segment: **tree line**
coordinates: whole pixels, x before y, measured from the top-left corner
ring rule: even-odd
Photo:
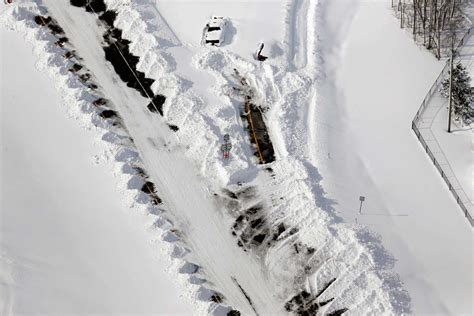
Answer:
[[[439,60],[446,49],[450,50],[451,46],[455,45],[462,36],[469,24],[462,11],[464,6],[469,0],[392,0],[392,6],[395,10],[400,21],[401,28],[410,28],[416,41],[422,42],[426,48],[433,51]]]

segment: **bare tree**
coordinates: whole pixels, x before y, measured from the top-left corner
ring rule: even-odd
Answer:
[[[463,21],[461,10],[461,5],[463,0],[398,0],[397,7],[397,12],[399,12],[400,22],[400,28],[411,27],[413,35],[416,41],[418,35],[423,36],[423,43],[428,49],[433,50],[437,58],[441,58],[441,56],[449,47],[449,42],[451,38],[449,33],[454,29],[461,30]]]

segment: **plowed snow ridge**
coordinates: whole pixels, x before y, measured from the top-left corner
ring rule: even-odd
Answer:
[[[116,23],[132,41],[131,49],[140,56],[139,68],[157,81],[156,87],[165,89],[168,100],[165,106],[165,118],[150,113],[146,107],[149,101],[122,83],[109,64],[105,62],[101,45],[103,29],[97,25],[95,16],[71,5],[66,1],[44,0],[48,13],[57,19],[105,95],[115,105],[135,143],[146,168],[174,219],[180,235],[192,251],[192,257],[216,290],[224,294],[227,303],[246,314],[253,314],[253,307],[259,313],[277,314],[282,312],[284,302],[303,287],[315,293],[333,277],[337,278],[321,299],[336,298],[324,308],[324,312],[346,307],[354,314],[404,311],[406,302],[397,307],[389,293],[404,293],[397,287],[388,290],[382,273],[385,267],[374,261],[372,252],[384,253],[377,242],[367,231],[354,229],[343,224],[336,224],[331,216],[315,204],[315,196],[308,179],[307,168],[302,162],[284,155],[272,165],[276,175],[275,182],[260,174],[252,175],[262,194],[285,194],[287,200],[271,209],[271,220],[283,219],[300,228],[299,239],[316,248],[314,256],[305,262],[295,262],[292,248],[295,240],[286,240],[269,250],[264,259],[244,253],[230,234],[231,221],[223,205],[219,205],[211,193],[222,184],[212,180],[228,177],[219,175],[225,169],[208,160],[210,148],[217,139],[208,123],[213,121],[204,115],[206,108],[202,101],[188,89],[186,82],[173,73],[175,61],[160,45],[157,31],[153,34],[147,33],[147,28],[137,8],[139,4],[120,7]],[[245,69],[250,79],[269,93],[277,91],[288,97],[282,107],[287,106],[312,91],[313,78],[303,73],[286,72],[284,65],[277,63],[260,69],[229,52],[205,49],[197,59],[197,67],[215,76],[217,89],[221,91],[226,82],[217,69],[224,67],[231,69],[236,66]],[[317,1],[304,1],[306,15],[294,14],[288,41],[298,41],[298,50],[293,53],[296,67],[313,67],[315,62],[315,35],[306,33],[314,29]],[[182,108],[186,114],[178,125],[181,130],[177,133],[171,132],[166,124],[175,108]],[[241,159],[231,168],[247,165],[246,173],[257,173],[246,149],[242,147]],[[293,142],[286,140],[280,143],[280,153],[290,152],[299,138]],[[197,164],[205,157],[205,179],[198,171]],[[194,113],[195,102],[199,102],[205,108]],[[301,273],[306,263],[310,266],[310,275]],[[295,32],[307,34],[298,40],[294,40]],[[360,242],[363,238],[374,248],[369,249]],[[206,132],[206,137],[197,136],[195,130]],[[250,305],[242,290],[252,299],[254,307]],[[107,1],[111,7],[117,7],[117,1]],[[274,127],[273,134],[278,139],[278,131]],[[183,46],[181,54],[189,54]],[[293,80],[301,84],[294,88]],[[310,56],[306,55],[310,45]]]

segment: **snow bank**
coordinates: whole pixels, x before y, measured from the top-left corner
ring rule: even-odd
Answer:
[[[264,201],[266,217],[273,229],[283,222],[290,227],[296,227],[298,232],[294,237],[279,241],[267,249],[252,251],[265,258],[264,264],[271,273],[272,278],[282,284],[290,284],[287,288],[274,289],[275,294],[283,300],[296,290],[307,287],[314,293],[333,277],[338,279],[325,294],[328,299],[332,296],[338,298],[331,304],[327,304],[327,312],[346,305],[356,313],[363,311],[381,312],[394,311],[409,311],[409,300],[396,277],[385,271],[393,266],[393,258],[383,250],[378,237],[368,231],[336,222],[332,216],[315,203],[325,204],[324,198],[313,184],[314,177],[308,175],[308,167],[298,159],[293,158],[300,151],[300,147],[288,157],[288,140],[281,138],[280,128],[294,123],[291,104],[307,95],[309,88],[314,82],[312,77],[305,73],[288,72],[288,67],[278,58],[264,65],[254,64],[227,50],[204,48],[189,59],[180,59],[178,63],[192,62],[195,68],[214,77],[213,84],[205,89],[187,89],[190,85],[172,73],[161,73],[159,77],[151,71],[147,75],[163,83],[172,77],[173,88],[166,91],[169,101],[165,117],[179,126],[178,136],[187,149],[185,154],[197,164],[204,177],[217,180],[211,185],[217,193],[224,187],[231,188],[239,183],[256,188],[259,201]],[[256,167],[251,148],[238,115],[240,104],[239,98],[231,93],[236,80],[232,74],[234,68],[239,70],[255,88],[256,96],[263,106],[268,107],[267,121],[271,127],[271,138],[277,140],[280,159],[271,165],[273,178],[267,176],[266,172]],[[224,134],[231,132],[235,149],[232,153],[233,157],[229,162],[219,159],[219,142]],[[126,29],[128,25],[139,23],[133,6],[117,7],[119,14],[117,26]],[[140,49],[134,52],[144,60],[146,56],[160,49],[170,52],[172,56],[180,56],[176,48],[172,49],[155,44],[145,45],[140,41]],[[318,256],[308,257],[294,252],[295,244],[317,249]],[[308,6],[313,9],[304,20],[314,24],[317,3],[312,1]],[[135,44],[142,35],[131,30],[123,35]],[[270,118],[285,113],[283,125],[277,126]],[[311,56],[299,67],[312,66],[317,57]],[[315,45],[314,34],[303,39]],[[200,78],[190,76],[192,86]],[[144,68],[155,68],[150,65]],[[216,96],[218,104],[214,103]]]
[[[308,118],[294,105],[304,103],[314,97],[315,73],[306,71],[317,62],[315,28],[318,5],[316,1],[305,2],[305,15],[295,14],[288,18],[290,27],[288,33],[293,38],[304,30],[306,35],[294,41],[297,48],[293,65],[286,63],[287,57],[277,54],[274,59],[263,65],[248,61],[230,51],[204,48],[196,54],[169,37],[173,32],[163,22],[161,30],[147,18],[149,2],[122,3],[110,0],[107,5],[118,12],[115,26],[123,29],[123,36],[131,41],[130,51],[140,57],[139,70],[156,81],[152,88],[168,97],[163,109],[166,122],[180,127],[172,139],[161,127],[163,122],[136,108],[143,100],[133,97],[118,83],[112,85],[102,61],[96,56],[94,43],[101,35],[92,25],[82,31],[91,33],[90,51],[81,50],[91,64],[85,65],[100,71],[93,79],[114,95],[97,96],[113,98],[121,119],[115,127],[97,118],[98,114],[90,102],[96,98],[74,79],[67,81],[66,94],[81,92],[70,99],[81,102],[83,111],[92,112],[93,121],[110,130],[104,138],[125,146],[114,158],[124,164],[122,171],[135,174],[127,182],[130,189],[143,187],[143,174],[136,169],[147,172],[167,199],[165,214],[160,207],[147,206],[149,214],[157,217],[154,225],[163,229],[164,239],[170,242],[172,256],[185,258],[188,262],[176,261],[174,265],[187,285],[193,298],[204,301],[212,300],[210,288],[222,293],[225,303],[246,312],[256,309],[261,312],[279,313],[294,296],[307,292],[311,299],[318,298],[314,307],[326,313],[348,308],[350,313],[398,313],[410,311],[409,299],[396,276],[390,273],[394,259],[384,251],[377,236],[364,229],[342,223],[334,216],[331,204],[319,185],[319,171],[305,161],[305,131],[299,124]],[[246,77],[262,107],[279,160],[263,168],[257,167],[240,116],[241,101],[232,92],[234,68]],[[240,211],[252,212],[250,202],[261,204],[262,218],[254,218],[248,226],[254,242],[248,244],[250,248],[238,247],[239,243],[245,244],[240,231],[232,236],[232,228]],[[29,27],[29,35],[41,41],[46,35],[32,24],[30,10],[20,6],[16,11],[16,17]],[[220,160],[219,146],[222,136],[231,132],[234,146],[231,161]],[[250,198],[226,204],[222,190],[234,190],[237,194],[247,187],[256,192]],[[54,1],[44,1],[62,19],[72,18],[71,12],[82,14]],[[50,67],[61,66],[62,75],[74,77],[66,71],[61,58],[57,54],[46,60]],[[84,34],[73,29],[74,20],[67,27],[76,43],[84,48]],[[222,312],[223,306],[213,304],[204,308],[211,312]],[[177,75],[184,63],[190,72],[187,78]],[[140,192],[134,199],[143,203],[150,199]],[[50,41],[41,48],[46,51],[52,48]],[[294,12],[290,1],[285,12]],[[276,236],[280,229],[282,223],[286,230]],[[124,99],[137,104],[122,104]],[[209,85],[200,86],[201,79]],[[126,126],[130,136],[120,126]],[[140,147],[140,155],[134,144]],[[175,169],[169,169],[170,161]]]

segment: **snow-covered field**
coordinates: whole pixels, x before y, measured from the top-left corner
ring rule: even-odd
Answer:
[[[77,105],[61,98],[50,77],[36,69],[37,58],[32,52],[32,46],[17,32],[1,29],[0,37],[3,44],[0,51],[1,153],[0,274],[0,314],[119,314],[142,313],[191,314],[191,305],[187,303],[172,276],[165,272],[171,264],[163,254],[163,248],[153,232],[150,219],[139,205],[134,205],[131,195],[126,193],[124,180],[115,177],[117,165],[111,158],[115,149],[100,140],[100,134],[95,130],[86,130],[77,123],[83,116],[77,109]]]
[[[92,93],[79,83],[60,85],[69,94],[68,104],[92,111],[93,93],[108,99],[107,106],[120,116],[118,128],[105,124],[107,139],[121,150],[108,156],[129,166],[113,173],[120,178],[135,164],[143,168],[164,203],[153,207],[146,196],[129,194],[144,203],[138,222],[124,219],[133,212],[123,210],[123,218],[107,222],[124,235],[130,245],[129,234],[145,239],[151,215],[157,215],[169,245],[163,248],[164,256],[178,257],[187,262],[178,269],[181,289],[194,301],[203,302],[194,311],[219,314],[235,308],[245,314],[280,314],[292,308],[285,304],[298,294],[313,300],[306,307],[323,313],[372,314],[429,313],[472,313],[472,231],[410,129],[411,120],[443,64],[415,44],[398,26],[387,1],[310,0],[212,1],[130,1],[106,0],[107,7],[118,12],[113,24],[130,43],[130,52],[140,58],[136,68],[154,81],[151,92],[166,95],[162,116],[147,109],[150,99],[123,83],[103,54],[105,22],[98,22],[97,15],[70,5],[69,1],[45,0],[41,2],[22,0],[4,18],[4,25],[18,27],[34,42],[39,53],[48,52],[43,69],[54,68],[63,76],[72,76],[66,69],[79,62],[99,89]],[[243,115],[243,102],[248,95],[261,108],[277,160],[264,167],[258,164]],[[78,59],[64,60],[63,50],[53,47],[53,37],[31,20],[38,14],[55,18],[69,39],[64,49],[76,51]],[[201,46],[203,27],[212,14],[227,17],[226,41],[221,48]],[[187,304],[175,310],[177,293],[153,276],[145,264],[139,272],[160,294],[165,287],[170,305],[159,312],[188,313]],[[136,308],[117,305],[115,311],[138,311],[146,306],[153,312],[161,300],[150,302],[150,289]],[[230,160],[223,160],[220,148],[224,134],[230,134],[233,146]],[[96,156],[102,172],[118,162],[103,162],[104,154],[79,151],[83,157]],[[263,42],[268,60],[260,64],[252,56],[259,42]],[[145,181],[128,175],[126,186],[139,189]],[[144,257],[152,258],[155,251],[144,242],[140,243]],[[84,125],[104,125],[94,113]],[[86,191],[94,189],[78,180],[77,185]],[[90,211],[100,206],[92,197]],[[136,248],[124,250],[122,257],[134,252]],[[359,196],[366,197],[360,211]],[[111,192],[102,193],[115,201]],[[94,236],[103,243],[107,237]],[[124,199],[115,202],[124,207]]]
[[[348,221],[355,221],[368,226],[382,235],[384,245],[394,256],[395,268],[409,291],[415,313],[430,313],[455,314],[472,312],[472,231],[444,183],[410,129],[411,121],[426,93],[444,66],[444,62],[439,62],[421,47],[415,46],[408,34],[399,29],[387,2],[361,1],[355,9],[351,10],[352,20],[347,32],[343,32],[334,46],[324,47],[323,58],[329,76],[334,75],[334,80],[323,82],[315,119],[317,127],[318,159],[315,163],[322,172],[323,186],[334,201],[334,207]],[[345,1],[332,1],[325,16],[331,21],[345,12]],[[329,30],[325,30],[326,34],[334,34],[339,28],[328,23]],[[358,199],[361,195],[366,197],[360,215]],[[334,55],[330,49],[338,50],[341,56]]]

